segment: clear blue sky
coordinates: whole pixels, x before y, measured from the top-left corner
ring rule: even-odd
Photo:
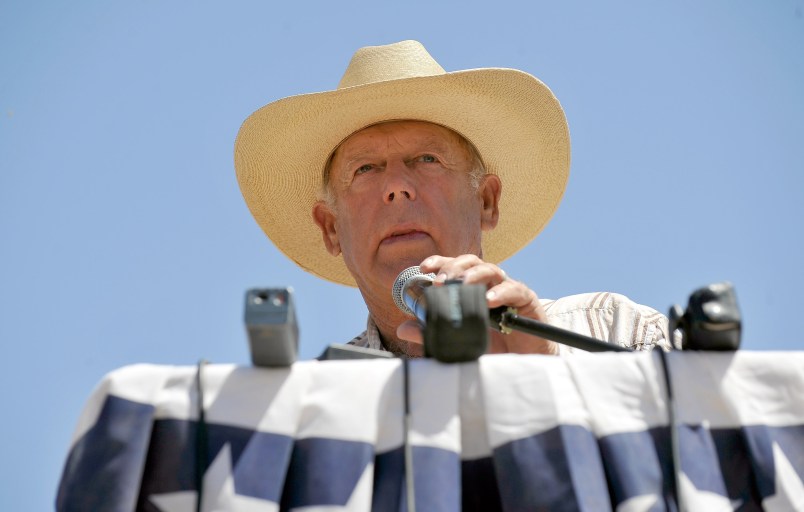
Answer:
[[[573,157],[569,188],[553,221],[536,241],[503,265],[510,275],[529,283],[543,298],[597,290],[617,291],[663,311],[703,284],[728,279],[736,285],[745,325],[743,347],[752,350],[800,350],[804,341],[800,332],[804,198],[804,0],[761,0],[565,2],[284,2],[41,1],[7,0],[0,3],[0,331],[5,369],[2,373],[4,420],[0,429],[0,510],[43,510],[51,508],[59,475],[80,410],[94,386],[109,370],[132,363],[193,364],[202,356],[214,362],[250,363],[242,320],[244,290],[250,287],[292,285],[296,292],[303,358],[314,357],[329,343],[346,341],[364,329],[366,312],[357,291],[318,280],[288,262],[261,233],[242,200],[233,171],[233,142],[241,122],[255,109],[282,96],[333,89],[356,48],[412,38],[420,40],[448,71],[479,67],[515,67],[536,75],[549,85],[564,105],[572,133]]]

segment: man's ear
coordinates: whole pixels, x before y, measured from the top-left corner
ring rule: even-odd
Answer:
[[[481,230],[488,231],[495,229],[499,219],[499,202],[501,195],[501,190],[502,186],[500,178],[496,175],[492,174],[486,174],[483,177],[478,189],[479,198],[481,202]]]
[[[331,208],[323,201],[318,201],[313,205],[312,214],[314,221],[321,231],[323,241],[328,252],[334,256],[338,256],[341,252],[339,241],[335,224],[336,217]]]

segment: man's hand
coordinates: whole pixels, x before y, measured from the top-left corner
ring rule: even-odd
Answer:
[[[522,283],[509,278],[499,266],[484,261],[474,255],[464,255],[452,258],[435,255],[427,258],[420,265],[422,273],[436,273],[435,285],[441,285],[448,279],[460,279],[466,284],[484,284],[487,289],[486,296],[489,308],[508,306],[516,308],[520,316],[547,322],[547,317],[535,292]],[[489,353],[529,353],[558,354],[558,348],[554,342],[515,331],[507,335],[491,329]],[[402,323],[397,330],[397,336],[402,339],[417,343],[424,343],[418,322],[412,320]]]

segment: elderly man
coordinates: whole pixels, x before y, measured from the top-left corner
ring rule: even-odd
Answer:
[[[564,192],[569,170],[569,134],[563,110],[547,86],[531,75],[512,69],[480,69],[446,73],[418,42],[406,41],[392,45],[362,48],[355,53],[336,91],[287,97],[259,109],[244,122],[236,142],[235,161],[240,187],[253,216],[276,246],[304,269],[334,282],[358,286],[369,311],[368,328],[351,343],[413,356],[422,354],[422,339],[416,322],[396,308],[390,290],[398,272],[414,264],[437,275],[436,284],[455,278],[487,286],[488,307],[513,306],[520,315],[551,323],[615,343],[640,349],[667,344],[666,319],[659,313],[614,294],[588,294],[544,302],[526,284],[511,279],[497,264],[523,247],[541,231],[555,211]],[[555,343],[516,332],[506,335],[492,331],[490,351],[555,354],[562,352]]]

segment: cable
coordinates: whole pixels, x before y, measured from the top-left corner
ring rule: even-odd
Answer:
[[[410,359],[404,356],[403,362],[404,409],[403,430],[404,456],[406,492],[407,512],[415,512],[416,508],[415,501],[413,456],[409,433],[411,429],[410,398],[410,386],[409,369]]]
[[[672,388],[671,378],[667,356],[663,350],[659,348],[660,359],[665,379],[667,408],[668,412],[668,427],[670,432],[671,468],[670,475],[671,485],[679,512],[685,512],[686,508],[683,505],[680,489],[680,476],[681,468],[679,448],[678,430],[676,422],[676,418],[675,403]]]
[[[207,364],[206,360],[202,359],[197,363],[196,382],[195,381],[197,398],[196,405],[198,418],[197,422],[195,440],[195,481],[197,492],[196,506],[195,508],[196,512],[202,512],[203,487],[204,475],[208,458],[208,435],[205,417],[203,385],[203,378],[202,373],[203,367]]]

